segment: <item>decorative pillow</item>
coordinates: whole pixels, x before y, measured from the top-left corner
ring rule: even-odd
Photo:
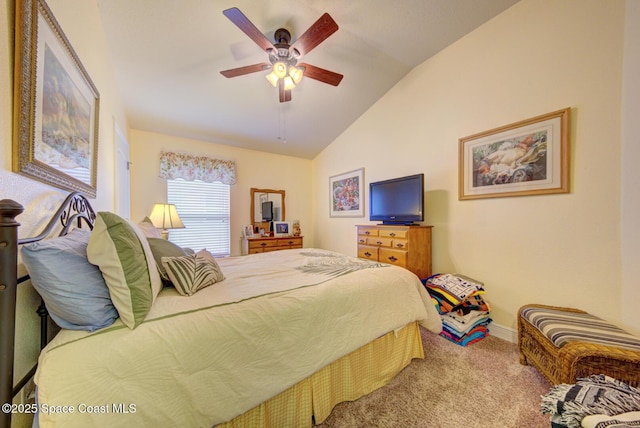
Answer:
[[[143,321],[151,307],[155,298],[162,288],[160,277],[150,248],[146,238],[135,223],[108,212],[98,212],[92,233],[87,248],[88,260],[99,267],[107,285],[113,303],[116,308],[123,323],[131,329],[135,328]]]
[[[64,236],[23,245],[21,250],[22,258],[31,278],[31,283],[43,299],[50,315],[57,325],[65,329],[93,331],[109,326],[118,318],[118,314],[110,298],[109,291],[100,270],[87,260],[87,247],[91,234],[90,230],[74,229]]]
[[[154,226],[149,217],[145,217],[142,221],[138,223],[139,228],[141,229],[144,235],[148,238],[162,238],[161,232]]]
[[[154,238],[148,237],[147,239],[149,244],[159,271],[160,276],[163,281],[169,282],[170,280],[164,267],[162,264],[162,257],[177,257],[184,256],[189,254],[186,250],[167,240],[160,238]]]
[[[207,250],[202,250],[195,254],[178,257],[162,257],[162,262],[171,281],[179,293],[186,296],[191,296],[199,290],[224,280],[224,276],[219,266],[212,255]]]

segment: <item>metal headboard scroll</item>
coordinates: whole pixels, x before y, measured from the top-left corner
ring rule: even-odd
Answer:
[[[50,235],[59,220],[62,226],[62,230],[59,235],[66,235],[72,227],[75,220],[77,220],[77,227],[81,227],[81,219],[85,220],[90,229],[93,229],[93,225],[95,221],[96,215],[93,209],[84,195],[75,192],[68,195],[65,200],[41,233],[37,236],[20,240],[18,244],[25,244],[38,241],[43,239]]]
[[[74,225],[81,229],[83,221],[92,230],[96,215],[85,196],[78,192],[69,194],[43,230],[38,236],[17,240],[17,229],[19,224],[14,218],[23,212],[23,207],[15,201],[9,200],[0,200],[0,358],[0,404],[11,403],[13,399],[34,375],[38,365],[34,366],[14,387],[13,382],[13,369],[15,354],[14,344],[15,334],[15,318],[16,294],[17,286],[29,279],[28,274],[17,279],[17,258],[19,245],[40,241],[52,234],[60,222],[62,229],[58,236],[66,235]],[[48,313],[42,300],[36,311],[40,317],[41,331],[40,345],[42,350],[48,342]],[[10,427],[11,412],[0,414],[0,428]]]

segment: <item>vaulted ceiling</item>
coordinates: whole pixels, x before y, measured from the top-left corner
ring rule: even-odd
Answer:
[[[136,129],[311,159],[328,145],[413,68],[517,2],[517,0],[288,0],[179,0],[97,0],[130,126]],[[279,103],[278,89],[271,86],[265,78],[268,72],[263,71],[226,79],[220,71],[268,61],[267,54],[224,15],[223,10],[236,7],[273,43],[275,29],[284,28],[290,32],[292,43],[327,11],[340,28],[304,57],[304,62],[345,75],[337,88],[306,77],[291,92],[291,102]]]

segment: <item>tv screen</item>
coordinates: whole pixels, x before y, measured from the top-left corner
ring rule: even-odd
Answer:
[[[262,202],[262,221],[266,222],[268,221],[272,221],[273,219],[273,201],[265,201],[267,202]]]
[[[423,208],[424,190],[424,173],[414,175],[370,183],[369,201],[370,203],[370,221],[381,221],[385,224],[410,224],[414,222],[419,222],[424,220]]]

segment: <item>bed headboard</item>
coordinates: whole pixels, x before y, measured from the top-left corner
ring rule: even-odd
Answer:
[[[88,200],[81,193],[73,192],[67,197],[38,236],[18,240],[18,228],[19,224],[16,217],[24,211],[22,205],[12,200],[6,199],[0,200],[0,404],[11,403],[15,396],[33,376],[36,370],[36,365],[14,386],[13,381],[16,302],[17,287],[29,279],[28,275],[18,278],[18,245],[39,241],[48,237],[58,230],[59,225],[62,229],[57,236],[65,235],[74,227],[82,227],[83,222],[92,229],[96,217],[95,213]],[[48,343],[48,314],[42,301],[36,310],[41,320],[41,334],[40,343],[42,348]],[[9,428],[11,423],[11,413],[0,412],[0,428]]]

